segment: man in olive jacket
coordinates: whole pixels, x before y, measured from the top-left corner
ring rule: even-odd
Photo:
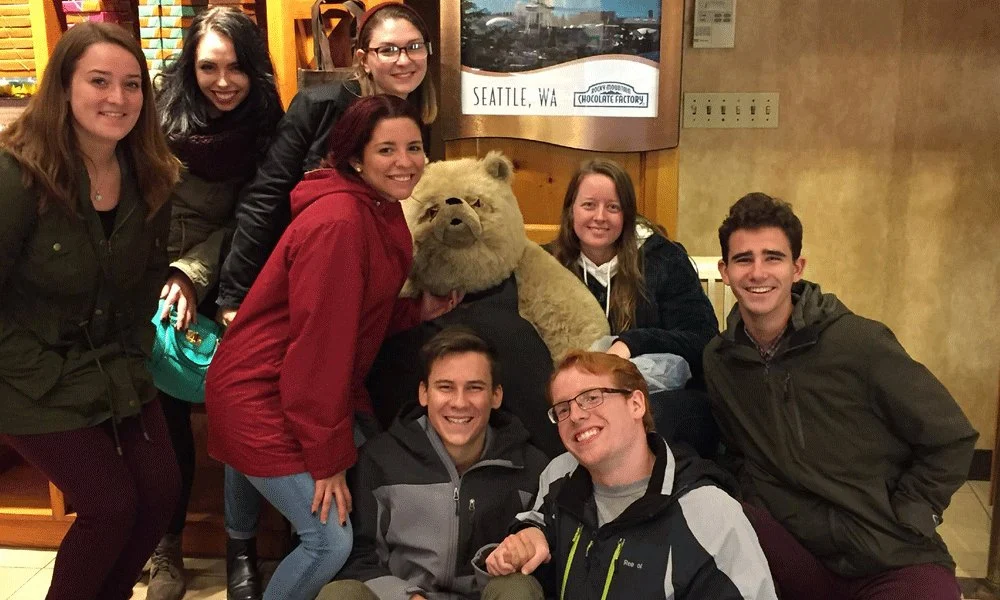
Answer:
[[[935,529],[954,492],[964,483],[978,435],[946,389],[925,367],[911,358],[884,324],[852,314],[835,296],[802,279],[802,225],[788,204],[754,192],[736,202],[718,231],[723,254],[719,266],[723,281],[731,287],[739,302],[728,318],[726,331],[707,345],[704,356],[706,381],[728,451],[735,455],[747,513],[757,532],[782,598],[957,600],[960,596],[951,556]]]

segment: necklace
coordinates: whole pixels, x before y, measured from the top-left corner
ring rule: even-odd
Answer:
[[[94,204],[95,208],[100,206],[104,200],[104,196],[101,191],[101,188],[108,189],[100,181],[97,175],[98,173],[96,164],[91,163],[93,166],[93,173],[89,173],[90,175],[91,188],[93,193],[92,202]],[[112,165],[112,166],[105,170],[104,175],[109,175],[113,178],[113,172],[117,166],[117,160]]]

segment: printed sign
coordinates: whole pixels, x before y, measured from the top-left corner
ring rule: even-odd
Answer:
[[[463,0],[461,16],[461,106],[464,115],[608,116],[613,117],[656,117],[659,80],[661,0]]]

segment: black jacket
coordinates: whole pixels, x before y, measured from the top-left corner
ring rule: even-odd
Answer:
[[[244,189],[236,209],[237,225],[230,252],[224,263],[220,274],[218,304],[223,307],[239,307],[290,220],[289,194],[302,178],[305,172],[316,168],[328,152],[328,134],[335,123],[351,103],[360,97],[360,88],[354,80],[307,88],[296,94],[279,125],[273,142],[253,181]]]
[[[565,451],[555,426],[548,420],[546,392],[552,369],[552,360],[547,348],[532,325],[519,315],[516,279],[512,276],[498,286],[475,294],[469,294],[457,308],[438,318],[396,335],[384,342],[370,372],[366,383],[376,414],[383,425],[388,426],[399,412],[417,401],[417,390],[420,379],[419,350],[424,343],[448,325],[464,325],[471,328],[494,347],[500,363],[500,381],[504,390],[504,400],[500,410],[515,415],[528,431],[531,443],[553,458]]]
[[[361,449],[357,465],[349,472],[354,508],[351,516],[355,538],[351,554],[337,579],[360,579],[382,599],[407,599],[416,592],[432,600],[479,598],[480,589],[474,577],[471,560],[478,547],[502,540],[513,517],[531,506],[537,489],[538,478],[548,461],[540,451],[527,443],[527,433],[517,420],[498,411],[492,411],[486,449],[480,460],[460,475],[427,419],[426,410],[416,405],[398,419],[388,431],[372,439]]]
[[[647,239],[641,248],[643,273],[648,299],[638,298],[634,326],[627,330],[613,333],[628,346],[632,356],[655,353],[670,353],[679,355],[687,361],[697,382],[702,380],[702,353],[706,344],[720,331],[713,307],[703,290],[698,276],[684,247],[656,233]],[[593,278],[588,278],[585,283],[603,308],[607,299],[607,289]],[[609,321],[615,321],[613,313]]]
[[[603,598],[611,600],[637,599],[648,600],[774,600],[776,596],[768,565],[752,528],[739,503],[724,491],[735,484],[727,474],[710,462],[669,446],[656,433],[646,436],[655,461],[646,492],[615,519],[599,527],[590,474],[568,453],[552,461],[542,474],[533,511],[519,514],[512,531],[538,526],[546,534],[552,561],[535,572],[549,598],[584,600]],[[479,570],[491,547],[486,546],[478,553],[475,564]]]

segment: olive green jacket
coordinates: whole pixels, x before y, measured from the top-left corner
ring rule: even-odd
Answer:
[[[167,269],[166,243],[170,211],[168,203],[148,220],[148,207],[140,196],[131,161],[119,154],[123,178],[113,234],[106,240],[98,213],[92,207],[86,170],[80,165],[82,183],[75,215],[52,205],[39,215],[37,192],[24,188],[20,166],[9,154],[0,152],[0,432],[14,435],[67,431],[137,414],[142,404],[152,399],[156,392],[144,363],[153,338],[152,318]]]
[[[171,260],[170,267],[177,269],[186,275],[194,285],[198,303],[203,301],[207,292],[217,284],[223,258],[223,251],[228,248],[235,230],[235,208],[239,192],[247,179],[234,179],[218,182],[208,181],[185,171],[171,195],[172,208],[169,238],[167,249]]]
[[[847,578],[860,577],[916,564],[933,563],[953,570],[954,563],[936,528],[955,491],[965,482],[978,435],[948,391],[927,368],[910,357],[884,324],[855,315],[832,294],[824,294],[818,285],[803,280],[792,286],[794,306],[786,334],[773,357],[765,361],[746,334],[738,306],[730,313],[726,331],[709,343],[704,354],[705,376],[714,411],[728,448],[744,457],[739,474],[745,498],[753,504],[762,504],[800,543],[834,572]]]

